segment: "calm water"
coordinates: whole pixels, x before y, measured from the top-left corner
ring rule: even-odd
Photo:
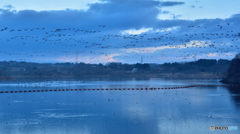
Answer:
[[[176,134],[180,134],[227,133],[240,133],[240,130],[220,130],[210,131],[210,126],[237,126],[240,128],[240,89],[225,87],[196,87],[192,88],[165,90],[115,91],[83,91],[27,93],[0,94],[0,134],[51,134],[55,133],[60,134],[163,134],[167,133]],[[207,85],[211,84],[220,85],[219,80],[177,80],[151,79],[141,80],[129,79],[127,80],[92,80],[70,81],[43,81],[39,82],[29,81],[22,81],[0,82],[0,90],[3,91],[11,90],[15,91],[22,90],[54,89],[97,88],[128,88],[137,87],[141,88],[150,87],[168,87],[194,85],[197,84]]]

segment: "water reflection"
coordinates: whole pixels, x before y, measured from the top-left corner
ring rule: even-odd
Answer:
[[[0,128],[3,133],[57,133],[61,134],[70,133],[97,134],[101,133],[106,134],[113,134],[133,133],[144,134],[149,133],[153,134],[166,133],[196,133],[196,131],[200,133],[225,133],[221,131],[210,132],[210,125],[221,126],[229,125],[236,126],[240,124],[240,110],[235,108],[239,103],[239,90],[226,87],[197,87],[192,88],[167,90],[159,90],[127,91],[111,90],[105,91],[82,91],[60,92],[27,93],[11,94],[1,94],[0,100],[2,103],[0,106]],[[61,84],[53,88],[60,88],[65,85],[70,88],[87,88],[97,86],[101,88],[105,87],[110,88],[130,86],[131,87],[149,87],[181,85],[188,85],[193,83],[200,84],[221,84],[216,80],[174,80],[151,79],[147,80],[95,81],[84,81],[79,83],[78,81],[58,82]],[[29,90],[37,89],[52,88],[52,86],[45,86],[36,82],[39,86],[25,86],[27,87],[11,86],[17,83],[8,83],[9,85],[0,86],[0,90],[18,90],[22,89]],[[235,134],[235,131],[230,132]],[[7,83],[1,83],[2,85]]]
[[[233,101],[236,107],[240,109],[240,87],[228,87],[226,88],[229,92],[230,95],[231,93],[231,98]]]

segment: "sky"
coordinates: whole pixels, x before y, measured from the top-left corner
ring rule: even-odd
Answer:
[[[231,59],[239,52],[240,34],[240,4],[240,0],[154,0],[90,0],[86,1],[72,0],[43,0],[39,1],[27,0],[0,0],[0,61],[20,61],[44,63],[69,62],[102,63],[114,62],[131,63],[140,63],[142,58],[144,63],[150,63],[183,62],[194,61],[200,59]]]

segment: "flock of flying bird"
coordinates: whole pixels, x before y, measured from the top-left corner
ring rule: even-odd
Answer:
[[[223,31],[223,25],[218,25],[215,27],[223,32],[198,32],[197,30],[201,28],[206,29],[208,27],[196,26],[191,25],[186,28],[194,28],[188,32],[180,34],[176,34],[172,31],[164,30],[160,32],[152,32],[137,34],[107,34],[106,25],[99,25],[97,30],[88,30],[76,28],[58,28],[50,30],[44,27],[20,29],[13,29],[6,27],[0,30],[0,35],[2,34],[7,35],[4,45],[11,44],[20,52],[5,51],[4,49],[0,50],[0,54],[4,54],[10,56],[14,55],[25,56],[25,58],[17,59],[15,60],[20,60],[27,61],[31,57],[42,57],[47,58],[48,54],[60,55],[64,54],[67,58],[78,54],[91,55],[99,56],[100,55],[106,56],[109,61],[115,61],[123,59],[140,57],[149,58],[169,57],[168,49],[175,49],[179,50],[176,58],[180,58],[185,59],[194,57],[194,56],[203,54],[207,55],[216,53],[225,56],[230,56],[225,53],[235,53],[240,47],[235,43],[240,40],[240,33],[238,33],[233,30]],[[39,51],[24,52],[23,50],[30,47],[37,48]],[[199,50],[189,52],[182,48],[196,48]],[[160,55],[150,55],[157,50],[160,50]],[[230,26],[229,22],[224,26]],[[81,56],[78,57],[81,61]],[[191,31],[195,30],[195,32]]]

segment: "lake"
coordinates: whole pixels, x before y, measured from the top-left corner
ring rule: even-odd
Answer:
[[[229,133],[240,133],[240,88],[232,87],[211,86],[169,89],[164,88],[182,87],[194,85],[225,85],[214,79],[187,79],[183,80],[152,78],[150,79],[99,79],[79,80],[57,81],[3,81],[0,82],[0,91],[9,91],[9,93],[0,93],[0,99],[1,103],[0,108],[0,133],[9,134],[51,134],[55,133],[60,134],[163,134],[167,133],[172,134],[178,134]],[[238,130],[210,130],[210,125],[219,126],[238,126]],[[49,90],[45,92],[10,93],[10,91],[26,91]],[[65,91],[48,92],[55,89],[65,89]],[[133,88],[136,90],[124,90],[122,88]],[[76,91],[66,91],[66,89],[79,89]],[[110,90],[116,88],[121,90]],[[96,90],[102,88],[105,90]],[[144,90],[139,89],[144,88]]]

